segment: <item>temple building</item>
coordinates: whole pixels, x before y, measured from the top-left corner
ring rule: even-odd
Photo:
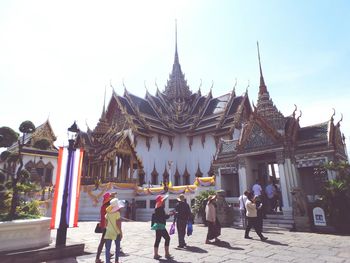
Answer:
[[[300,127],[301,112],[297,113],[297,108],[287,116],[283,115],[274,104],[264,80],[258,46],[258,58],[260,74],[257,105],[251,105],[247,90],[241,95],[237,95],[235,88],[222,96],[213,97],[211,88],[208,94],[202,95],[201,90],[193,92],[188,85],[180,65],[177,45],[175,41],[175,55],[171,73],[163,91],[158,89],[153,96],[147,90],[144,99],[125,90],[123,95],[113,93],[106,108],[104,104],[100,120],[95,128],[79,134],[77,144],[85,149],[82,180],[83,186],[98,182],[133,183],[141,187],[149,188],[170,184],[174,186],[192,185],[196,178],[215,176],[215,189],[224,189],[227,199],[232,203],[237,203],[238,197],[246,190],[251,189],[257,178],[264,189],[272,177],[280,188],[284,214],[290,216],[292,212],[292,189],[302,189],[309,201],[313,201],[321,191],[321,183],[336,176],[328,171],[324,173],[316,172],[319,166],[330,161],[348,161],[344,135],[340,131],[340,121],[335,123],[333,115],[322,123],[304,127]],[[147,212],[151,207],[147,202]]]
[[[57,167],[58,149],[54,146],[54,142],[57,140],[49,120],[36,127],[35,133],[27,134],[24,137],[20,137],[19,140],[24,143],[22,150],[24,168],[31,173],[30,181],[38,183],[42,188],[55,185]],[[19,165],[19,162],[11,166],[5,161],[0,161],[0,167],[12,173],[16,171]],[[10,152],[18,153],[18,141],[6,149]]]
[[[247,189],[251,189],[257,178],[264,189],[271,178],[278,183],[282,196],[283,210],[285,214],[292,212],[292,198],[293,189],[301,189],[309,202],[313,202],[321,193],[323,182],[334,178],[335,174],[329,171],[323,171],[318,168],[328,162],[348,161],[347,151],[345,143],[345,138],[340,129],[340,123],[342,119],[335,124],[334,119],[335,113],[322,123],[304,127],[300,127],[299,123],[301,112],[297,116],[297,108],[288,116],[284,116],[275,106],[270,96],[263,76],[260,59],[259,49],[258,48],[260,76],[260,82],[257,105],[253,105],[253,109],[248,121],[242,125],[240,138],[235,140],[221,140],[217,155],[213,163],[217,173],[216,181],[217,187],[226,190],[229,196],[236,197]]]
[[[83,180],[90,181],[99,178],[104,182],[106,178],[116,182],[135,182],[139,185],[159,185],[165,182],[169,182],[173,185],[188,185],[193,183],[196,177],[204,177],[213,175],[212,164],[220,139],[239,139],[241,126],[247,121],[252,111],[247,93],[238,97],[234,89],[227,94],[214,98],[211,91],[206,95],[202,95],[200,89],[194,93],[190,90],[181,68],[176,45],[173,67],[164,91],[157,90],[156,94],[152,95],[147,91],[145,98],[141,98],[128,92],[126,88],[123,96],[113,93],[106,110],[104,108],[100,119],[95,129],[81,135],[85,142],[82,146],[88,150],[90,159],[85,162],[87,172],[83,174]],[[106,145],[105,142],[126,130],[129,130],[132,147],[140,158],[142,169],[136,169],[136,162],[130,163],[129,158],[125,161],[122,157],[116,158],[111,152],[116,150],[110,144]],[[128,161],[129,174],[125,177],[120,177],[120,173],[115,173],[109,179],[109,170]],[[104,148],[104,156],[110,156],[97,163],[93,161],[101,158],[100,147]]]

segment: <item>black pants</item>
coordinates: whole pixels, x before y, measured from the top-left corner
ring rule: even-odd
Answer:
[[[157,247],[158,249],[162,236],[165,240],[165,246],[169,246],[170,242],[170,237],[166,229],[162,229],[164,230],[156,230],[156,241],[155,239],[154,247]]]
[[[248,222],[245,232],[245,237],[247,237],[249,236],[249,232],[253,226],[257,234],[260,238],[261,238],[265,237],[262,234],[261,229],[258,224],[258,218],[256,217],[247,217],[248,221]]]
[[[208,227],[207,240],[211,240],[220,236],[221,228],[221,227],[218,221],[216,220],[215,224],[214,222],[207,221]]]
[[[176,223],[177,227],[178,234],[179,246],[184,246],[186,245],[185,241],[185,237],[186,231],[187,221],[185,220],[178,219]]]

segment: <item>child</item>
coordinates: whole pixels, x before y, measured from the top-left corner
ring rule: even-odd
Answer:
[[[116,198],[112,198],[114,199],[110,200],[110,205],[107,207],[106,212],[106,231],[104,239],[105,239],[106,257],[106,263],[110,263],[110,252],[112,241],[113,239],[115,242],[116,247],[115,254],[115,263],[118,263],[120,252],[120,242],[122,238],[121,217],[119,210],[124,206],[123,203]]]
[[[155,211],[153,215],[152,216],[152,224],[151,229],[156,231],[156,237],[154,245],[154,259],[158,259],[161,257],[158,253],[159,244],[162,237],[165,239],[165,258],[169,259],[173,258],[172,257],[169,252],[170,237],[166,229],[166,219],[173,215],[174,211],[168,214],[165,213],[164,206],[164,200],[169,196],[164,196],[158,195],[156,198],[156,202]]]

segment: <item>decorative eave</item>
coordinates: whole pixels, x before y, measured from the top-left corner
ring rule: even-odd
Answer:
[[[125,128],[131,128],[135,133],[138,129],[138,128],[134,123],[130,115],[128,114],[126,109],[121,102],[118,95],[116,94],[114,94],[114,97],[117,103],[118,107],[120,110],[125,119],[126,123],[125,125],[124,123]]]
[[[149,124],[147,122],[144,117],[140,112],[139,108],[133,101],[128,91],[125,89],[124,97],[125,97],[136,114],[137,119],[140,120],[143,125],[145,129],[149,130],[150,128]]]
[[[234,87],[231,93],[229,101],[225,106],[225,108],[219,121],[217,125],[216,126],[217,129],[220,129],[223,125],[226,118],[228,114],[228,112],[232,105],[235,98],[236,98],[235,87]]]

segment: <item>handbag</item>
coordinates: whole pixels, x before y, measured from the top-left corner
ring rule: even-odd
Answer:
[[[97,223],[94,231],[96,233],[103,233],[103,229],[100,227],[100,223]]]
[[[191,221],[188,221],[187,226],[187,236],[188,236],[192,235],[193,231],[193,226]]]
[[[169,233],[171,235],[173,235],[175,232],[175,222],[173,222],[170,228]]]

